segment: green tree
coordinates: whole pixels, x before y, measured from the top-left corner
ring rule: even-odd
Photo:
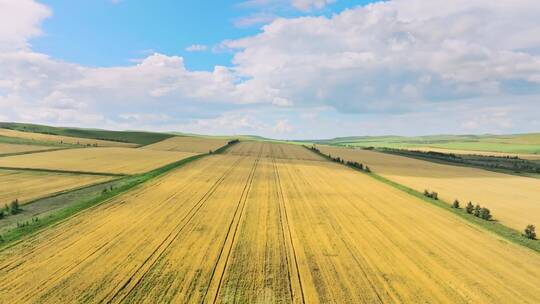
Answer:
[[[472,214],[477,217],[481,216],[480,215],[480,211],[481,209],[480,205],[477,204],[474,208]]]
[[[472,214],[474,207],[472,203],[472,201],[471,203],[470,200],[466,206],[466,211],[468,214]]]
[[[458,200],[457,199],[453,202],[452,207],[453,208],[459,209],[460,208],[460,204]]]
[[[524,231],[524,236],[530,239],[536,239],[535,226],[531,224],[529,225],[527,225]]]

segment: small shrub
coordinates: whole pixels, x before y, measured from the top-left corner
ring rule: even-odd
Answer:
[[[472,202],[469,201],[465,208],[467,213],[470,214],[474,213],[473,212],[474,207],[472,203]]]
[[[3,219],[5,215],[4,210],[2,209],[0,209],[0,219]]]
[[[529,239],[536,239],[536,237],[535,226],[531,224],[529,225],[527,225],[524,231],[524,236]]]
[[[452,207],[453,208],[458,209],[460,208],[460,204],[458,200],[457,199],[453,202]]]
[[[435,200],[438,200],[438,193],[436,192],[432,192],[431,194],[431,198]]]
[[[367,166],[365,166],[365,172],[370,173],[371,173],[371,171],[369,167]]]

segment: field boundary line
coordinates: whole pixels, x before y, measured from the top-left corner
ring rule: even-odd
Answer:
[[[114,176],[121,177],[130,176],[129,174],[111,173],[98,172],[78,171],[61,170],[55,169],[47,169],[35,168],[13,167],[8,167],[0,166],[0,169],[4,170],[27,171],[41,172],[52,173],[71,174],[78,175],[87,175],[110,176]]]
[[[46,152],[60,151],[61,150],[74,149],[71,147],[62,147],[60,148],[49,149],[39,150],[28,151],[18,152],[8,153],[4,154],[0,154],[0,157],[5,157],[23,155],[32,154]],[[46,147],[44,146],[38,146],[41,147]],[[16,145],[18,144],[13,144]]]
[[[486,231],[494,234],[514,244],[520,245],[537,253],[540,253],[540,240],[532,240],[525,237],[519,231],[502,224],[496,220],[491,220],[487,221],[474,216],[465,212],[464,208],[456,209],[451,207],[451,204],[441,199],[436,200],[431,198],[426,197],[423,193],[403,185],[390,180],[373,172],[366,172],[357,168],[352,167],[345,164],[339,163],[341,165],[356,171],[367,175],[392,187],[449,212],[453,214],[462,220],[472,224]],[[329,156],[323,153],[314,151],[305,145],[304,148],[305,148],[313,153],[323,156],[329,161],[335,163]]]

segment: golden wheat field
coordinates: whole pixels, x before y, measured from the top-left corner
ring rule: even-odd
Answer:
[[[40,142],[47,142],[59,144],[75,144],[95,146],[102,147],[134,147],[138,145],[134,144],[94,139],[83,138],[64,136],[55,135],[38,133],[26,132],[8,129],[0,128],[0,136],[3,136],[15,138],[19,138],[27,140],[34,140]]]
[[[468,150],[446,149],[442,148],[426,147],[416,147],[407,149],[411,150],[418,151],[423,151],[428,152],[428,151],[444,153],[450,153],[466,155],[474,155],[493,156],[504,157],[508,156],[513,157],[518,157],[522,159],[533,160],[540,160],[540,154],[528,154],[514,153],[494,152],[482,151]]]
[[[56,148],[57,147],[42,146],[34,145],[14,144],[4,143],[0,143],[0,155],[5,154],[20,153],[27,152],[44,151]]]
[[[301,147],[263,143],[239,143],[225,155],[212,155],[164,175],[94,208],[89,209],[55,226],[0,252],[0,303],[72,303],[76,302],[109,303],[128,302],[222,303],[540,303],[540,255],[468,224],[451,214],[348,168],[311,156],[311,152]]]
[[[24,204],[35,199],[50,195],[67,190],[107,181],[113,178],[106,176],[71,174],[67,174],[43,172],[27,171],[0,170],[0,206],[3,206],[13,200],[18,199],[20,203]]]
[[[124,148],[111,147],[109,148],[89,148],[71,149],[12,156],[4,157],[0,158],[0,167],[17,168],[29,168],[83,172],[113,173],[122,174],[133,174],[145,172],[194,155],[194,153],[182,152],[158,151],[142,149]]]
[[[226,154],[248,156],[253,156],[260,153],[261,157],[268,157],[272,156],[273,158],[284,159],[325,160],[320,156],[306,150],[303,146],[280,143],[247,141],[249,142],[242,142],[233,146],[226,150]]]
[[[540,224],[540,180],[531,178],[493,172],[475,168],[446,165],[400,156],[365,150],[323,146],[317,146],[323,153],[341,157],[346,160],[353,160],[366,164],[376,173],[398,183],[419,191],[426,189],[437,192],[442,199],[451,203],[455,199],[459,199],[463,207],[468,201],[472,201],[490,209],[496,219],[507,225],[521,231],[527,224]]]
[[[206,153],[210,151],[214,151],[219,148],[227,144],[228,141],[224,139],[217,139],[200,137],[182,136],[175,136],[153,144],[142,147],[145,149],[157,150],[166,151],[176,151],[198,153]]]

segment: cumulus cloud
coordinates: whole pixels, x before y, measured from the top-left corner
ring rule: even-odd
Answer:
[[[244,85],[273,92],[275,97],[290,100],[297,105],[330,105],[343,112],[400,112],[410,110],[436,102],[477,97],[495,98],[502,95],[519,93],[537,93],[539,89],[540,57],[540,25],[536,17],[540,12],[540,5],[535,0],[505,1],[442,1],[394,0],[348,10],[331,17],[308,17],[289,19],[278,19],[264,27],[261,34],[224,43],[237,52],[234,59],[236,71],[250,80]]]
[[[0,28],[0,52],[22,49],[26,49],[29,47],[28,40],[31,38],[42,34],[40,24],[43,20],[51,15],[51,11],[47,7],[32,0],[0,0],[0,18],[2,25]]]
[[[405,132],[416,130],[431,132],[531,131],[540,125],[532,113],[540,113],[540,35],[540,6],[536,0],[493,1],[393,0],[349,9],[329,17],[278,18],[263,27],[261,33],[241,39],[224,41],[221,45],[235,52],[231,66],[216,66],[211,72],[186,69],[183,57],[152,53],[128,66],[106,67],[89,67],[61,61],[32,50],[29,41],[41,33],[40,23],[52,14],[46,7],[29,0],[12,1],[0,0],[0,18],[4,25],[0,30],[0,104],[3,119],[51,123],[155,129],[172,128],[183,131],[211,133],[259,133],[267,136],[294,137],[325,135],[344,135]],[[332,1],[298,1],[289,2],[304,10],[321,8]],[[193,44],[190,51],[202,51],[205,46]]]

